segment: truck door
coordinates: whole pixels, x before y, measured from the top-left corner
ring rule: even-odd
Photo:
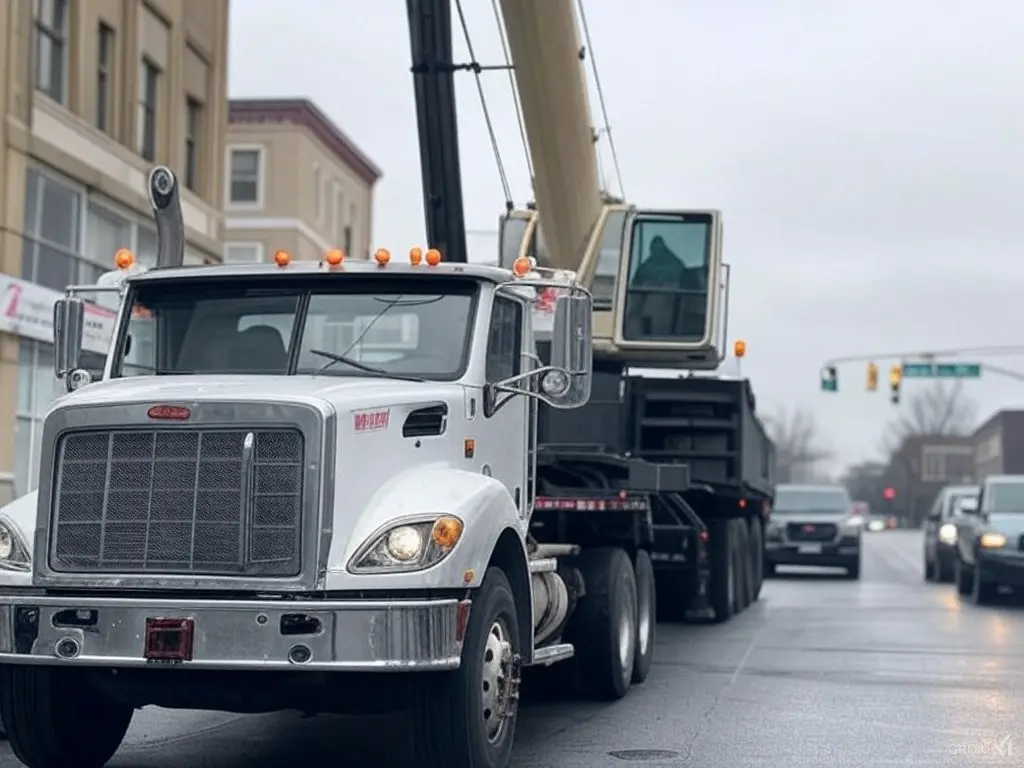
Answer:
[[[499,392],[493,402],[486,402],[484,410],[486,433],[477,443],[479,461],[489,467],[490,475],[506,486],[521,517],[528,511],[528,485],[530,456],[528,448],[529,432],[530,398]],[[524,307],[522,303],[504,295],[497,295],[494,299],[487,345],[486,374],[488,382],[498,381],[518,374],[523,370],[521,354],[524,323]]]

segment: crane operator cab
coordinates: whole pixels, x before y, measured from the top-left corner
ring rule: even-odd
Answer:
[[[577,270],[581,283],[592,291],[594,314],[593,328],[595,355],[627,365],[712,370],[720,364],[725,344],[725,286],[721,256],[722,226],[720,212],[711,210],[677,211],[648,211],[621,204],[606,204],[587,242],[582,258],[557,256],[547,250],[537,211],[516,210],[500,221],[500,265],[509,268],[519,256],[533,257],[538,265]]]

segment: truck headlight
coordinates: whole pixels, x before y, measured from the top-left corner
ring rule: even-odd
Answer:
[[[984,548],[1000,548],[1006,545],[1007,541],[1006,537],[1003,534],[995,532],[985,532],[980,538],[980,545]]]
[[[946,523],[939,528],[938,537],[941,542],[945,544],[954,544],[957,539],[957,530],[955,524],[950,523]]]
[[[398,572],[422,570],[438,563],[449,554],[461,538],[463,523],[459,518],[452,516],[442,516],[432,520],[398,523],[376,534],[358,551],[350,563],[349,570],[356,572],[372,572],[377,571]]]
[[[24,572],[30,569],[31,560],[28,547],[14,523],[8,519],[0,516],[0,570],[20,571]]]

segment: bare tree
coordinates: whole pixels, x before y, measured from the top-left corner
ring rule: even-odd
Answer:
[[[949,383],[939,380],[922,390],[911,395],[900,409],[900,413],[887,431],[885,446],[888,454],[897,449],[906,438],[918,436],[956,436],[969,434],[975,425],[977,411],[975,404],[965,393],[963,382]]]
[[[765,418],[765,425],[775,445],[776,475],[778,482],[809,482],[820,476],[820,464],[832,458],[833,452],[824,442],[813,413],[805,408],[795,408],[791,410],[784,409],[773,415]]]

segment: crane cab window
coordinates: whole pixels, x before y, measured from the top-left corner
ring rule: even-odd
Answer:
[[[605,218],[591,289],[594,307],[599,310],[611,308],[615,293],[615,286],[622,258],[623,240],[626,210],[611,210]]]
[[[629,264],[625,302],[624,338],[629,341],[685,343],[699,343],[706,335],[712,230],[712,216],[705,214],[682,215],[641,215],[635,219],[631,230]]]

